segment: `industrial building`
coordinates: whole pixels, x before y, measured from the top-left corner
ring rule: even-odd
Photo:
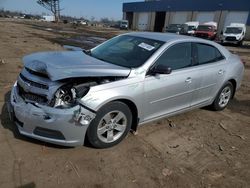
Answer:
[[[250,0],[208,0],[204,1],[200,0],[145,0],[145,2],[141,2],[123,3],[123,18],[129,20],[129,28],[132,29],[142,31],[154,31],[161,32],[164,28],[170,24],[182,24],[189,21],[198,21],[201,23],[213,21],[218,23],[218,31],[220,32],[228,25],[232,23],[244,23],[247,27],[246,38],[250,39]]]

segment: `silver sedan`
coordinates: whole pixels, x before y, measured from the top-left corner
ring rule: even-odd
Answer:
[[[137,126],[162,118],[170,116],[197,108],[208,106],[215,110],[223,110],[228,104],[240,86],[244,70],[244,66],[238,56],[230,53],[227,49],[216,43],[201,39],[173,34],[142,32],[136,32],[118,36],[90,50],[57,52],[49,52],[37,53],[25,56],[23,60],[24,68],[20,74],[17,81],[13,87],[11,95],[11,102],[9,106],[10,117],[14,120],[21,134],[44,141],[60,145],[71,146],[83,145],[86,138],[95,148],[104,148],[113,146],[121,142],[130,130],[136,130]]]

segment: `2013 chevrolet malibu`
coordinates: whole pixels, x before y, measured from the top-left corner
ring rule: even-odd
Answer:
[[[136,130],[137,126],[154,120],[193,109],[210,105],[215,110],[223,110],[227,105],[239,87],[243,76],[244,66],[238,56],[230,53],[227,49],[213,42],[196,38],[163,33],[136,32],[118,36],[90,50],[57,52],[51,52],[37,53],[23,57],[24,67],[12,89],[9,111],[21,134],[43,141],[61,145],[70,146],[84,145],[85,137],[94,147],[101,148],[111,147],[121,141],[131,129]]]

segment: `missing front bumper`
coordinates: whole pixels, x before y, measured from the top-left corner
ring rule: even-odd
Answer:
[[[55,144],[66,146],[76,146],[84,144],[85,134],[90,123],[95,117],[95,113],[90,111],[79,105],[69,109],[58,109],[50,107],[35,104],[27,103],[18,95],[16,85],[14,85],[11,94],[11,102],[8,106],[8,110],[10,115],[10,119],[15,121],[20,133],[23,135],[37,139],[43,141]]]

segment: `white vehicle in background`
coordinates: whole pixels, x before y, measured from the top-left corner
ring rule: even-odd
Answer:
[[[128,29],[129,24],[128,20],[121,20],[119,25],[120,29]]]
[[[193,21],[191,22],[187,22],[184,24],[188,25],[188,32],[187,30],[188,34],[189,35],[194,35],[195,33],[195,31],[199,25],[199,22],[197,21]]]
[[[223,33],[222,39],[221,42],[224,43],[229,43],[233,44],[242,45],[245,36],[246,30],[246,25],[241,23],[231,23],[230,25],[226,27]]]
[[[82,20],[78,20],[78,24],[83,25],[87,25],[87,21]]]
[[[42,16],[43,21],[50,22],[51,22],[55,21],[55,17],[53,16],[47,15],[43,15],[45,16]]]

